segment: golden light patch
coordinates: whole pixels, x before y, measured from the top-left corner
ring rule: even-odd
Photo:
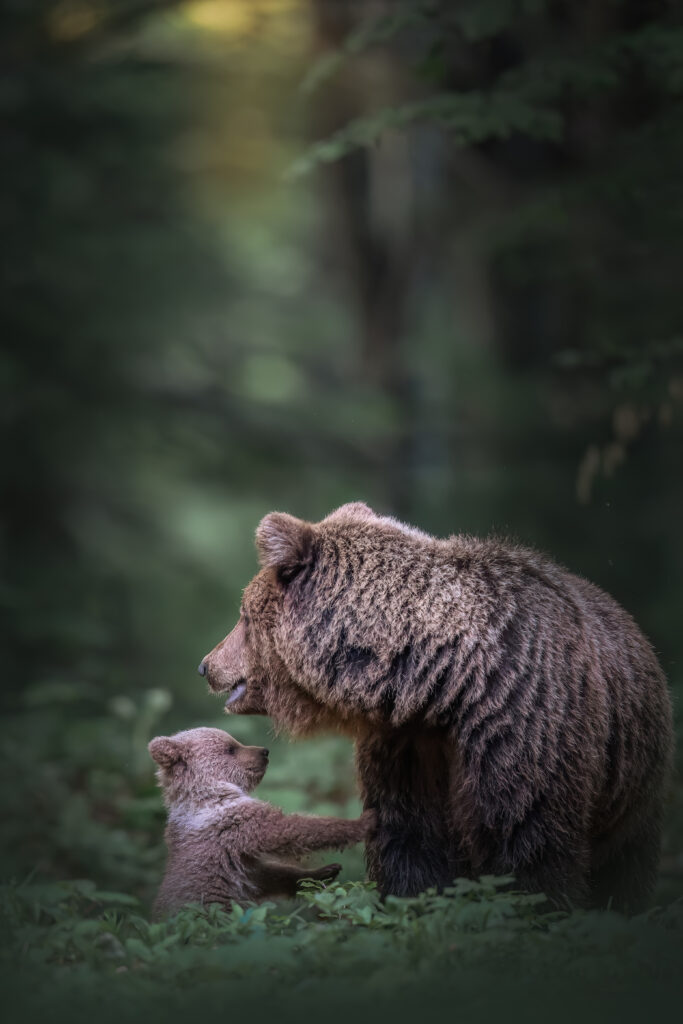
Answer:
[[[87,0],[63,0],[50,11],[48,18],[48,30],[51,37],[56,40],[68,42],[78,39],[88,34],[97,25],[101,18],[101,5],[97,2],[87,2]]]
[[[253,30],[267,17],[283,15],[298,6],[293,0],[196,0],[185,5],[184,10],[185,15],[192,24],[207,31],[229,35],[240,36]]]

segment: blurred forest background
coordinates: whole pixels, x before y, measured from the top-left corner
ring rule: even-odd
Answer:
[[[163,814],[145,745],[152,735],[198,724],[221,724],[247,743],[268,737],[266,720],[225,719],[196,674],[196,665],[237,618],[241,590],[256,570],[252,534],[262,514],[277,508],[314,520],[347,500],[360,499],[437,534],[502,532],[541,549],[606,588],[633,613],[657,649],[674,691],[679,735],[683,686],[683,116],[683,15],[677,0],[476,0],[393,3],[338,0],[0,0],[1,225],[2,549],[3,879],[86,878],[149,901],[161,872]],[[277,740],[262,794],[290,810],[356,814],[351,748],[333,737],[292,745]],[[679,775],[669,804],[660,901],[683,892],[683,793]],[[362,856],[355,850],[346,859],[348,878],[362,878]]]

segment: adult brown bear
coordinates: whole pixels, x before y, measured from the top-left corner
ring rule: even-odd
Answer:
[[[324,729],[343,730],[354,737],[363,802],[377,813],[377,826],[367,845],[368,870],[383,893],[413,894],[429,886],[445,886],[459,875],[514,874],[520,887],[544,892],[558,904],[611,905],[633,911],[650,897],[657,872],[663,792],[672,752],[672,714],[665,679],[651,647],[631,617],[606,593],[532,551],[495,540],[455,536],[439,540],[353,502],[314,525],[279,512],[264,517],[255,535],[263,568],[245,589],[240,619],[233,630],[199,666],[213,691],[230,693],[225,707],[232,713],[270,714],[277,728],[302,736]]]

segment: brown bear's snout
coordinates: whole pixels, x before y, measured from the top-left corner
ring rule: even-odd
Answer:
[[[208,654],[203,658],[198,668],[199,674],[206,679],[211,690],[215,693],[222,693],[231,691],[235,686],[243,681],[246,674],[245,652],[246,640],[244,626],[241,618],[234,629]]]
[[[215,694],[227,694],[225,709],[227,713],[248,714],[266,714],[260,681],[249,674],[247,659],[248,651],[246,627],[242,616],[233,630],[211,651],[204,657],[198,668],[199,674],[206,679],[211,692]]]

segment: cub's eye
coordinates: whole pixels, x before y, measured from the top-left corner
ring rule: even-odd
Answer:
[[[236,747],[234,746],[229,746],[227,750],[228,755],[233,756],[236,754]]]

